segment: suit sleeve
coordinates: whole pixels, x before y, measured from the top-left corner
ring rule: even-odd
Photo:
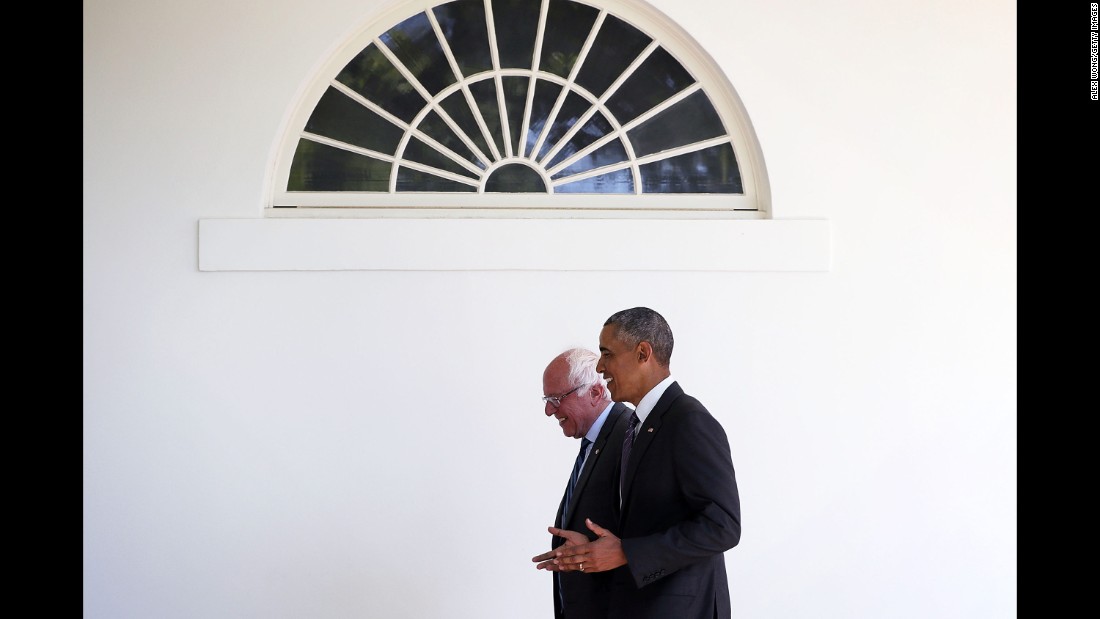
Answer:
[[[729,444],[721,424],[700,404],[678,419],[675,428],[671,428],[673,473],[680,490],[678,500],[683,501],[685,517],[661,532],[646,536],[621,540],[630,571],[638,587],[652,583],[688,565],[724,552],[738,544],[741,532],[739,497]]]

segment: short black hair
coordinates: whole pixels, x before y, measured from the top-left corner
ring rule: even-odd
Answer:
[[[616,325],[616,335],[632,347],[643,341],[649,342],[653,350],[654,355],[659,364],[665,367],[669,365],[674,344],[673,334],[667,322],[660,314],[653,310],[645,307],[637,307],[616,312],[605,321],[604,326],[611,325]]]

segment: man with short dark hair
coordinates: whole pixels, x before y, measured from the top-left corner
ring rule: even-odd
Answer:
[[[739,544],[741,530],[739,497],[728,441],[722,426],[700,402],[685,393],[669,372],[673,335],[665,319],[649,308],[638,307],[615,313],[605,323],[599,337],[601,356],[597,370],[602,373],[614,401],[633,403],[636,409],[624,439],[620,486],[621,508],[617,532],[592,517],[585,524],[599,538],[591,542],[576,530],[551,531],[569,540],[555,550],[534,558],[564,572],[577,571],[590,578],[612,570],[610,619],[710,619],[731,617],[731,606],[723,552]]]

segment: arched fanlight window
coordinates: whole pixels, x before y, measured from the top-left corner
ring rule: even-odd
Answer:
[[[405,5],[405,17],[369,28],[335,57],[299,107],[280,150],[271,205],[276,208],[451,209],[565,210],[572,213],[659,209],[766,216],[766,184],[759,148],[738,97],[707,55],[649,5],[628,1],[589,3],[566,0],[454,0],[450,2]]]

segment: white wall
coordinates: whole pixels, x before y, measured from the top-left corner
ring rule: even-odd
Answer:
[[[720,418],[730,436],[743,502],[743,543],[726,554],[736,618],[1016,617],[1016,14],[1009,0],[875,2],[871,0],[651,0],[715,56],[744,101],[764,150],[777,218],[828,218],[833,230],[833,267],[826,273],[379,272],[198,272],[196,223],[202,218],[259,217],[266,170],[281,122],[313,67],[387,4],[379,1],[99,0],[84,3],[83,587],[84,617],[551,618],[549,574],[534,570],[529,557],[541,552],[576,449],[541,412],[541,370],[553,355],[571,344],[594,346],[602,320],[617,309],[646,304],[667,316],[677,339],[672,372]],[[625,251],[677,251],[652,239],[608,238]],[[562,238],[561,251],[586,252]]]

